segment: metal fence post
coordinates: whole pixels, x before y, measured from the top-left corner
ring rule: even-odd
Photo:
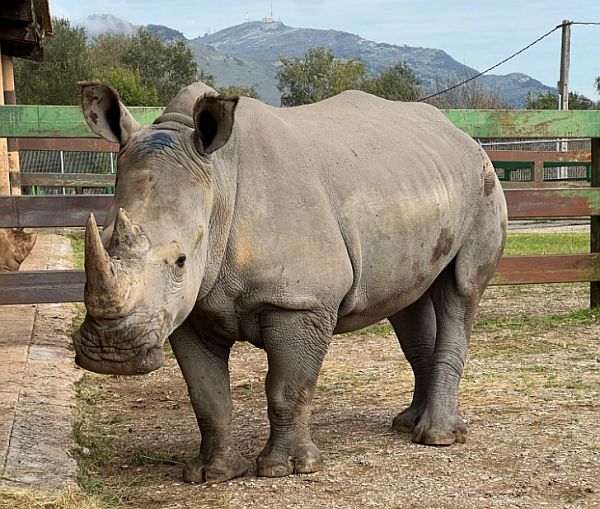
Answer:
[[[597,192],[600,193],[600,138],[591,138],[591,187],[597,188]],[[591,216],[591,240],[590,251],[593,253],[600,252],[600,216]],[[595,307],[600,306],[600,282],[593,280],[590,284],[590,306]]]

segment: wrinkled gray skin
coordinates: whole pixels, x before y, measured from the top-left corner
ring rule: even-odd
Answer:
[[[269,367],[266,383],[271,434],[257,461],[258,476],[274,476],[318,471],[322,466],[321,454],[309,435],[311,399],[332,334],[352,331],[388,317],[415,374],[413,402],[392,421],[394,430],[413,433],[413,441],[440,446],[465,441],[467,429],[458,409],[458,391],[476,307],[503,251],[507,219],[505,200],[489,159],[474,141],[450,124],[442,114],[429,105],[393,103],[354,90],[314,105],[285,109],[274,108],[253,100],[208,97],[215,92],[200,83],[183,89],[153,126],[142,128],[133,120],[112,89],[96,82],[83,84],[83,110],[91,128],[106,139],[121,142],[116,195],[100,240],[92,217],[86,235],[86,319],[75,339],[78,365],[100,373],[137,374],[157,369],[163,362],[162,345],[169,338],[187,384],[202,436],[199,455],[184,468],[184,480],[196,482],[224,481],[246,473],[247,464],[237,451],[232,434],[228,357],[234,340],[247,341],[266,351]]]

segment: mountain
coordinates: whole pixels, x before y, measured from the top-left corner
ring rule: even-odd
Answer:
[[[145,28],[150,32],[158,36],[162,40],[166,42],[187,41],[183,33],[174,29],[167,27],[163,25],[159,25],[149,24]]]
[[[161,25],[147,25],[147,29],[165,41],[185,41],[189,44],[200,67],[214,76],[219,85],[241,85],[256,88],[264,102],[279,105],[280,95],[275,77],[279,63],[278,56],[301,57],[309,48],[320,46],[330,48],[338,58],[361,58],[371,74],[376,74],[398,61],[405,61],[420,78],[425,89],[433,90],[437,82],[457,81],[475,75],[478,71],[460,63],[442,50],[374,42],[353,34],[337,30],[321,30],[289,27],[278,21],[250,21],[187,41],[182,32]],[[511,107],[523,106],[529,92],[545,92],[555,90],[525,74],[514,73],[507,75],[484,75],[479,82],[483,88],[499,92]],[[97,36],[104,25],[104,31],[111,33],[134,33],[139,27],[110,15],[92,15],[81,22],[91,36]]]
[[[133,35],[139,28],[139,26],[134,25],[122,19],[109,14],[93,14],[84,18],[78,22],[76,24],[84,27],[89,38],[95,38],[103,34],[122,34]]]
[[[457,81],[475,75],[478,71],[460,63],[443,51],[438,49],[395,45],[367,40],[358,35],[336,30],[324,30],[297,28],[290,27],[280,22],[245,22],[244,23],[190,41],[191,46],[199,43],[211,46],[220,51],[242,59],[249,58],[272,65],[274,75],[278,56],[300,57],[311,47],[320,46],[329,47],[338,58],[362,58],[371,74],[376,74],[399,61],[404,61],[413,69],[422,82],[424,88],[433,90],[440,79],[444,82]],[[497,75],[486,75],[482,77],[480,83],[484,89],[498,91],[512,107],[523,106],[530,91],[544,93],[553,89],[524,74],[514,73],[505,76]],[[269,91],[271,96],[279,93]]]

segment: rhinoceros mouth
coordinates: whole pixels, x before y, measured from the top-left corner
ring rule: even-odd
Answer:
[[[125,375],[141,375],[149,373],[158,369],[164,364],[164,354],[161,347],[154,347],[141,353],[134,358],[123,362],[117,362],[101,358],[97,359],[90,358],[82,351],[76,349],[75,363],[82,368],[100,374]]]
[[[88,315],[80,328],[73,337],[76,354],[75,363],[81,367],[90,371],[103,374],[134,375],[145,374],[160,368],[164,362],[164,355],[162,349],[165,338],[162,325],[151,322],[144,324],[133,325],[126,319],[120,320],[116,323],[100,324]]]

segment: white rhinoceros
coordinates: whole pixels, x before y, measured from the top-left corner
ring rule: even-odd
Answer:
[[[387,318],[393,326],[416,378],[412,403],[393,420],[393,429],[413,433],[413,440],[426,444],[445,445],[465,440],[467,428],[458,411],[458,390],[477,304],[499,261],[505,240],[507,217],[505,199],[489,159],[477,143],[450,123],[436,108],[423,104],[392,102],[351,90],[317,104],[286,109],[274,108],[252,99],[222,97],[201,83],[184,88],[152,126],[140,127],[109,86],[93,82],[82,84],[83,112],[93,132],[120,145],[117,189],[101,237],[92,216],[87,226],[85,252],[87,317],[75,337],[76,361],[81,367],[101,373],[142,374],[159,368],[163,362],[162,346],[168,337],[185,378],[202,437],[199,455],[184,468],[184,479],[192,482],[223,481],[246,473],[247,467],[232,438],[228,357],[234,341],[247,341],[267,352],[269,367],[266,383],[271,434],[257,461],[258,476],[278,476],[316,471],[322,467],[321,454],[309,435],[311,402],[321,365],[333,334],[352,331]]]

